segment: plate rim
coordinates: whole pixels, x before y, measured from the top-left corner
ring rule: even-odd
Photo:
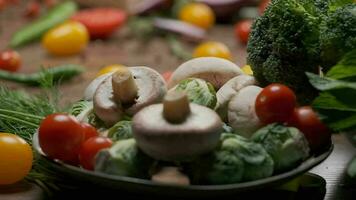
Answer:
[[[288,179],[291,179],[303,173],[307,172],[327,159],[333,151],[334,147],[332,142],[330,146],[326,151],[322,153],[317,156],[310,157],[298,166],[291,170],[283,173],[278,174],[265,178],[252,181],[229,184],[211,185],[190,185],[186,186],[169,184],[160,183],[152,181],[151,180],[132,177],[115,175],[112,175],[100,172],[87,170],[79,167],[70,165],[56,159],[52,159],[46,156],[42,150],[39,144],[38,137],[38,131],[33,135],[33,147],[37,153],[48,162],[57,167],[61,167],[70,171],[83,174],[87,176],[96,177],[113,181],[117,181],[146,186],[155,187],[161,187],[181,189],[192,191],[213,191],[236,190],[242,190],[246,191],[250,189],[253,189],[266,186],[267,184],[271,184]]]

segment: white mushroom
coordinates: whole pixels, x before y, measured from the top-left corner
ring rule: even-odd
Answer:
[[[96,78],[89,84],[85,90],[84,94],[84,98],[83,99],[88,101],[92,101],[94,96],[95,92],[101,83],[107,78],[113,74],[114,73],[106,73]]]
[[[163,78],[159,73],[147,67],[132,67],[130,68],[123,68],[113,73],[102,82],[97,89],[94,95],[94,108],[95,114],[109,126],[113,125],[120,120],[126,115],[132,116],[137,112],[144,107],[155,103],[159,103],[163,98],[166,92],[166,86]]]
[[[256,82],[253,76],[245,75],[239,75],[230,80],[219,89],[216,94],[217,98],[217,104],[215,109],[222,119],[222,120],[226,122],[227,120],[228,103],[237,92],[243,88],[250,85],[254,85],[257,83]]]
[[[179,185],[190,185],[190,181],[188,176],[184,174],[176,167],[163,167],[163,168],[153,175],[151,178],[152,181],[166,184]]]
[[[201,58],[196,58],[188,61],[179,66],[173,73],[168,84],[168,87],[171,88],[173,87],[181,81],[185,79],[193,77],[196,78],[200,78],[205,80],[209,82],[217,89],[223,86],[227,81],[236,76],[243,74],[242,70],[235,64],[225,59],[214,57],[199,57]]]
[[[230,126],[239,134],[248,138],[257,130],[262,126],[262,125],[256,114],[255,109],[255,100],[258,95],[262,90],[262,88],[255,86],[248,86],[241,89],[231,100],[228,105],[228,121]]]
[[[222,123],[219,116],[212,110],[206,107],[189,102],[186,95],[182,93],[174,91],[167,94],[163,104],[157,104],[149,106],[143,109],[134,116],[132,125],[133,135],[140,149],[148,155],[158,160],[169,161],[189,161],[201,155],[209,152],[215,149],[219,142],[220,135],[222,131]]]

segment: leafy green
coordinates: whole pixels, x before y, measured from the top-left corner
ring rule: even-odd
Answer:
[[[112,127],[110,128],[108,133],[108,137],[112,139],[112,141],[116,141],[120,140],[129,139],[133,137],[132,130],[132,121],[121,121],[117,123]]]
[[[315,110],[317,110],[322,120],[333,130],[338,132],[341,131],[348,131],[356,129],[356,107],[355,103],[356,89],[356,49],[348,53],[333,67],[330,70],[326,75],[326,77],[321,77],[318,75],[307,73],[310,83],[322,93],[313,101],[312,105]]]
[[[347,174],[352,178],[356,178],[356,156],[350,163],[347,169]]]
[[[178,91],[182,91],[186,92],[188,97],[190,101],[191,102],[208,107],[214,109],[217,102],[216,92],[213,86],[209,83],[204,80],[196,78],[189,78],[180,82],[174,89],[174,90]]]
[[[308,143],[306,139],[302,133],[297,129],[292,127],[288,127],[278,124],[271,124],[262,128],[255,133],[251,138],[255,142],[260,143],[272,157],[275,164],[274,166],[274,170],[279,172],[288,170],[293,168],[309,156],[309,148]]]
[[[153,160],[141,152],[137,146],[136,142],[133,138],[131,139],[117,141],[111,148],[101,150],[96,157],[95,170],[101,172],[114,175],[128,176],[132,177],[147,178],[150,166],[153,162]]]

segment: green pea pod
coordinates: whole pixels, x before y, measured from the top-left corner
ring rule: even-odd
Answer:
[[[63,22],[72,16],[76,12],[77,8],[77,4],[71,1],[67,1],[58,5],[51,10],[45,15],[40,18],[34,22],[26,26],[14,34],[10,42],[10,47],[14,48],[22,46],[28,43],[41,38],[43,34],[47,32],[50,29]]]
[[[50,68],[36,73],[31,74],[27,74],[13,73],[2,70],[0,70],[0,79],[11,81],[28,85],[33,86],[39,86],[44,77],[47,75],[51,76],[52,79],[54,83],[58,83],[60,81],[64,81],[69,79],[80,74],[84,71],[84,68],[78,65],[74,65],[70,64],[72,65],[63,65],[55,67]]]

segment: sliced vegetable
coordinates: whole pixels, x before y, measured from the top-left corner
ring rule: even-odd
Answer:
[[[224,44],[219,42],[209,41],[210,42],[206,42],[202,43],[196,47],[193,53],[193,57],[195,58],[202,57],[216,57],[223,58],[228,60],[232,60],[232,56],[230,51],[228,47]]]
[[[0,133],[0,175],[0,185],[7,185],[15,183],[23,179],[29,172],[31,170],[33,157],[32,150],[31,146],[23,139],[15,134],[5,133]]]
[[[286,86],[279,84],[271,84],[263,89],[257,97],[255,107],[256,113],[259,118],[263,123],[267,124],[275,122],[280,122],[282,123],[287,122],[293,113],[296,106],[296,97],[293,91]]]
[[[9,50],[8,51],[4,51],[0,53],[0,69],[3,70],[14,72],[18,70],[21,66],[21,58],[17,51]]]
[[[78,164],[78,156],[80,149],[81,144],[84,142],[85,137],[83,129],[81,125],[74,117],[64,114],[51,114],[44,119],[41,123],[39,129],[39,143],[44,153],[49,157],[53,159],[57,159],[61,160],[70,164]]]
[[[167,31],[179,34],[189,39],[196,41],[200,41],[206,38],[206,31],[203,29],[183,21],[176,20],[172,19],[158,18],[154,18],[153,23],[154,27]]]
[[[43,34],[52,28],[63,22],[71,16],[78,9],[75,3],[71,1],[65,1],[52,9],[44,16],[15,33],[11,39],[10,46],[14,48],[22,46],[28,43],[41,38]]]
[[[10,73],[6,71],[1,71],[0,69],[0,79],[22,83],[28,85],[34,86],[38,86],[45,75],[50,75],[52,78],[54,83],[58,83],[62,81],[68,80],[80,74],[84,71],[83,67],[78,65],[74,65],[70,64],[71,65],[62,65],[54,67],[49,68],[36,73],[29,74],[11,73]]]
[[[188,3],[182,7],[179,13],[179,19],[186,22],[202,28],[204,29],[208,29],[212,27],[214,25],[215,21],[215,15],[211,8],[205,4],[199,3]]]
[[[100,150],[104,149],[109,148],[112,146],[112,142],[109,138],[97,136],[98,137],[93,137],[85,141],[81,146],[80,152],[79,153],[79,157],[80,165],[85,169],[90,170],[94,170],[95,162],[95,157]]]
[[[89,35],[87,29],[81,23],[73,21],[69,21],[62,24],[48,31],[44,36],[42,40],[42,44],[48,52],[54,55],[59,56],[66,56],[70,55],[77,54],[83,50],[88,45]]]
[[[90,35],[90,39],[106,38],[113,34],[115,30],[121,27],[126,21],[127,15],[123,10],[114,8],[93,8],[89,9],[85,9],[78,12],[70,19],[77,21],[83,24],[87,29]]]

